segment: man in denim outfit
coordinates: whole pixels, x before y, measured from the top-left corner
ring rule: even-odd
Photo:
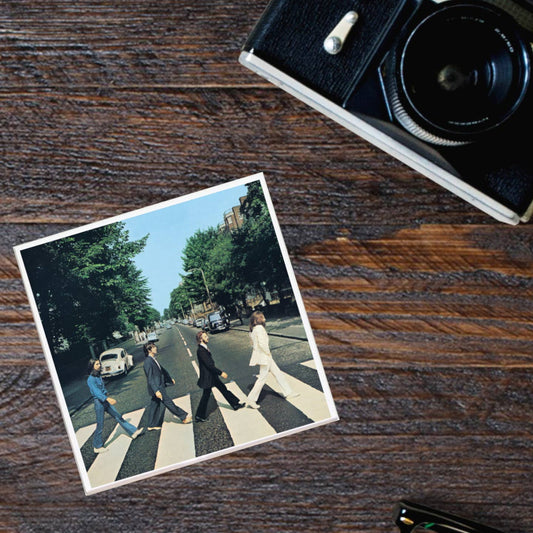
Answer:
[[[126,421],[118,411],[112,406],[116,404],[116,399],[109,397],[101,376],[101,362],[97,359],[90,359],[88,366],[88,371],[89,375],[87,382],[90,392],[93,397],[97,424],[93,439],[93,447],[95,453],[100,453],[108,451],[104,446],[103,437],[104,412],[108,412],[127,433],[130,438],[134,439],[141,433],[143,428],[138,429],[133,425]]]

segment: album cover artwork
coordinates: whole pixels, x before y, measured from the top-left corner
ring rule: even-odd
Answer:
[[[86,495],[91,494],[339,420],[264,177],[261,173],[15,247],[17,258],[59,404],[57,416],[62,415]]]

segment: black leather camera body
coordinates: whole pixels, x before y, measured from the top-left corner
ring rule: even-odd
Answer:
[[[528,221],[533,211],[533,147],[529,134],[533,104],[533,0],[348,0],[272,0],[246,41],[239,59],[244,65],[497,219],[510,224]]]

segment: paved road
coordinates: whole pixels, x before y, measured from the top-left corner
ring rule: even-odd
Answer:
[[[208,422],[184,425],[167,412],[163,430],[147,432],[134,441],[128,439],[110,417],[106,416],[104,439],[110,451],[97,457],[92,450],[92,436],[95,421],[92,403],[86,405],[71,416],[86,467],[93,486],[125,478],[252,441],[263,439],[284,431],[300,427],[330,417],[308,342],[291,338],[271,336],[270,343],[273,355],[281,369],[287,373],[290,383],[301,395],[289,401],[282,398],[275,380],[269,380],[259,399],[261,410],[243,409],[235,412],[229,408],[221,395],[211,399],[208,409]],[[176,380],[176,384],[167,388],[169,394],[180,407],[194,414],[198,405],[202,391],[196,385],[198,377],[195,335],[199,330],[190,326],[176,325],[160,332],[158,360]],[[247,330],[243,328],[211,335],[209,345],[218,368],[227,372],[226,385],[239,397],[244,399],[253,385],[258,368],[249,366],[251,347]],[[141,347],[131,350],[136,365],[127,376],[111,379],[106,384],[109,394],[117,400],[116,408],[137,426],[146,426],[146,406],[149,400],[142,364],[144,357]]]

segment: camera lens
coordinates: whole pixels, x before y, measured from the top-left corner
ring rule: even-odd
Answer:
[[[415,136],[435,144],[452,146],[472,142],[504,123],[515,113],[526,96],[530,78],[531,54],[528,43],[520,34],[516,20],[497,8],[472,2],[445,2],[430,15],[422,19],[391,54],[387,71],[387,90],[393,113],[398,121]]]

